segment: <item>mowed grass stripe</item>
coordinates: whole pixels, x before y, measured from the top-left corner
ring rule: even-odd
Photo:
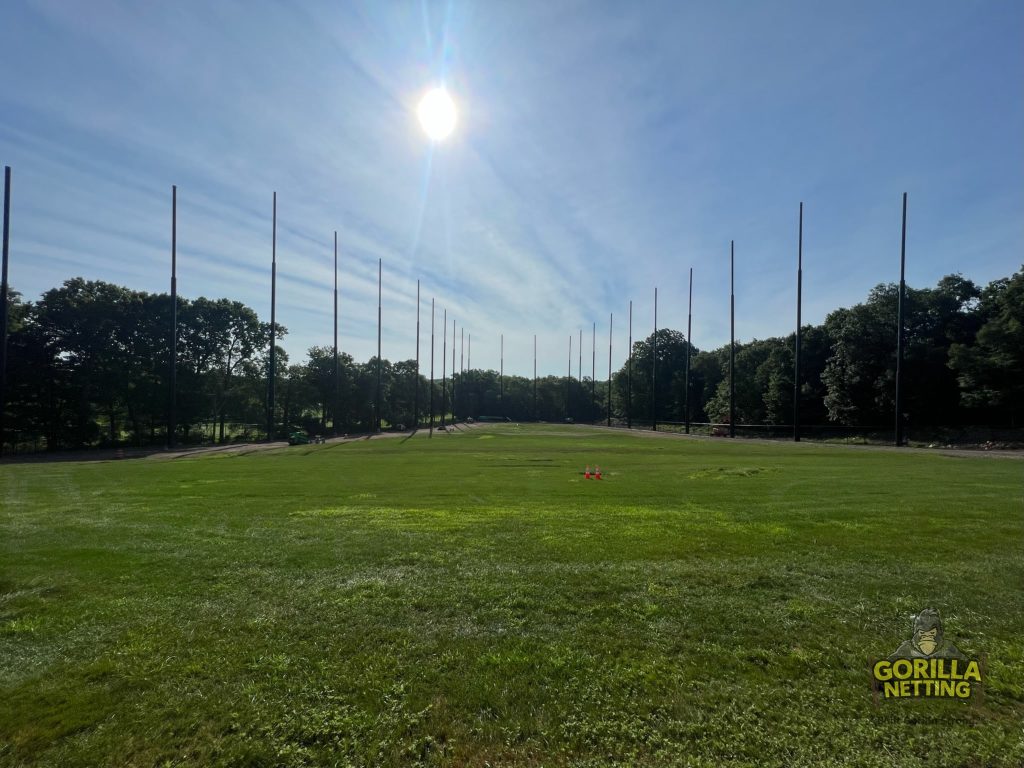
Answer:
[[[0,466],[0,763],[12,765],[413,765],[1020,765],[1024,760],[1020,723],[1024,718],[1022,463],[892,451],[640,436],[592,429],[502,425],[465,432],[185,459]],[[871,704],[867,659],[888,654],[910,634],[910,615],[929,605],[940,609],[954,643],[988,657],[989,677],[981,706],[941,701]],[[583,480],[585,465],[603,467],[604,481]]]

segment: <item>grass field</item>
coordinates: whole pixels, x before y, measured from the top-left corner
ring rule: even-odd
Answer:
[[[0,465],[0,765],[103,765],[798,766],[1021,766],[1024,758],[1024,462],[871,449],[647,436],[584,428],[502,425],[432,438],[385,439],[186,459]],[[983,703],[925,700],[872,703],[867,659],[886,656],[911,634],[911,615],[925,607],[938,608],[954,643],[989,660]],[[602,465],[605,480],[584,481],[586,463]]]

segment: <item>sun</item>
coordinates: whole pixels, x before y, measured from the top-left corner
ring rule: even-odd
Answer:
[[[440,141],[447,137],[453,130],[456,122],[456,113],[455,104],[444,88],[435,88],[427,93],[420,102],[417,111],[418,118],[426,134],[434,141]]]

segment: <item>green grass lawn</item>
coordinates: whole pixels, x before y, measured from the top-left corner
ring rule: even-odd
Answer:
[[[1024,462],[830,446],[653,437],[583,428],[503,425],[450,435],[297,447],[241,456],[0,465],[0,765],[110,765],[791,766],[1021,766],[1024,759]],[[988,655],[984,700],[979,703],[927,700],[872,703],[867,659],[886,656],[911,634],[911,615],[928,606],[940,610],[949,637],[968,653]],[[605,480],[584,481],[585,464],[601,464]]]

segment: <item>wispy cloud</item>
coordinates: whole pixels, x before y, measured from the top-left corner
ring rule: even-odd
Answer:
[[[498,367],[498,335],[506,334],[506,371],[531,370],[533,333],[538,334],[541,373],[564,372],[568,337],[583,327],[587,358],[593,321],[603,350],[609,311],[616,314],[615,366],[624,358],[628,300],[634,299],[634,337],[651,332],[653,287],[659,285],[659,325],[685,328],[687,269],[695,267],[694,342],[705,349],[728,339],[728,243],[737,240],[737,331],[741,339],[787,333],[792,329],[797,203],[805,201],[805,318],[816,323],[832,308],[860,300],[875,283],[895,279],[901,192],[911,193],[910,281],[925,285],[954,270],[984,282],[1019,268],[1024,237],[1024,105],[1004,95],[1021,91],[1024,69],[1013,33],[1024,20],[1024,9],[1014,4],[776,4],[464,3],[294,3],[248,2],[129,4],[98,0],[87,9],[43,0],[5,7],[7,34],[0,65],[13,85],[0,92],[0,160],[15,167],[13,284],[30,298],[76,274],[160,292],[168,285],[171,183],[179,186],[180,289],[184,295],[230,295],[269,317],[271,194],[278,191],[278,313],[293,361],[330,339],[333,231],[339,231],[341,342],[359,360],[376,353],[377,261],[384,263],[384,355],[398,360],[415,354],[416,279],[421,279],[425,325],[431,296],[474,336],[475,366]],[[443,79],[459,101],[461,122],[452,140],[433,148],[423,139],[412,113],[426,87]]]

